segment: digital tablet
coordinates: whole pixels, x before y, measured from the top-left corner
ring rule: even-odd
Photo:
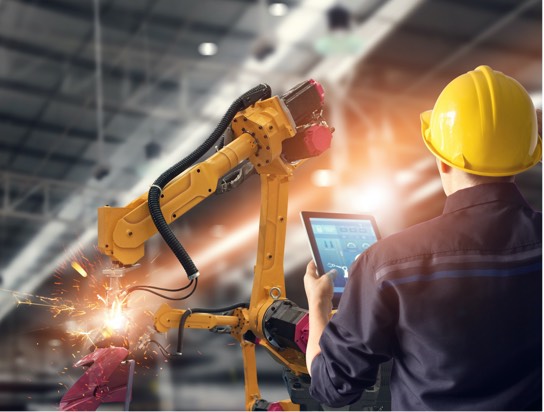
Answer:
[[[357,257],[380,238],[378,229],[374,217],[369,215],[349,214],[302,211],[301,216],[304,225],[307,232],[313,257],[317,267],[318,274],[322,275],[335,268],[338,273],[334,281],[334,290],[335,296],[340,295],[344,290],[348,277],[348,269]]]

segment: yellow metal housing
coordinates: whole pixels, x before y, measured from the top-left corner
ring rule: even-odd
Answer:
[[[161,198],[161,206],[166,222],[170,223],[215,192],[218,180],[255,152],[256,148],[255,140],[250,134],[244,134],[203,162],[192,167],[175,179],[164,188]],[[101,252],[109,256],[114,260],[126,265],[134,264],[144,256],[144,243],[157,232],[149,212],[147,200],[147,192],[125,207],[117,208],[106,206],[98,209],[98,247]]]

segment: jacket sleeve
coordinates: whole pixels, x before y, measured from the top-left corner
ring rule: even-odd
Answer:
[[[320,339],[321,353],[314,358],[311,367],[312,377],[310,391],[311,396],[321,403],[334,407],[340,407],[353,403],[359,399],[365,388],[372,386],[375,382],[380,363],[387,361],[392,357],[397,308],[393,288],[378,289],[374,280],[374,271],[368,263],[368,256],[365,252],[351,268],[350,276],[336,313],[326,327]]]

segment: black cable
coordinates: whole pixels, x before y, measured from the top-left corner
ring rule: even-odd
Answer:
[[[174,289],[164,288],[155,286],[147,285],[137,285],[128,287],[125,289],[127,294],[131,293],[133,289],[138,288],[142,288],[158,290],[170,292],[177,292],[182,291],[187,289],[192,285],[192,281],[191,281],[185,286],[180,288]]]
[[[193,287],[191,291],[186,295],[182,297],[170,297],[159,293],[145,287],[138,286],[134,286],[129,289],[131,290],[127,290],[127,294],[131,293],[135,291],[144,291],[155,295],[168,300],[179,301],[187,299],[195,292],[198,282],[198,278],[193,280],[189,283],[189,287],[193,283]]]
[[[221,137],[238,112],[248,107],[261,99],[271,97],[271,91],[270,86],[264,84],[257,86],[245,93],[233,102],[211,135],[194,151],[189,155],[163,173],[159,178],[155,180],[148,193],[148,205],[151,217],[158,231],[182,265],[189,279],[193,279],[198,276],[198,270],[190,257],[172,231],[165,220],[160,207],[160,197],[165,186],[174,178],[198,161]]]
[[[176,354],[177,356],[181,356],[182,352],[183,333],[186,321],[189,316],[194,313],[218,313],[227,312],[239,308],[249,308],[249,303],[245,302],[232,305],[227,307],[214,309],[197,308],[193,309],[187,309],[183,314],[180,320],[178,328],[178,338]]]
[[[163,356],[170,358],[174,356],[159,342],[155,340],[150,340],[148,343],[148,344],[153,343],[157,345]]]

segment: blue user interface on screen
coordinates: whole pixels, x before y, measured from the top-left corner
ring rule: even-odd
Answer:
[[[348,269],[358,256],[374,243],[378,240],[371,221],[367,220],[343,219],[317,218],[310,218],[310,222],[317,246],[324,271],[327,272],[333,268],[337,270],[338,274],[334,282],[334,293],[342,293],[346,284],[348,276]]]

